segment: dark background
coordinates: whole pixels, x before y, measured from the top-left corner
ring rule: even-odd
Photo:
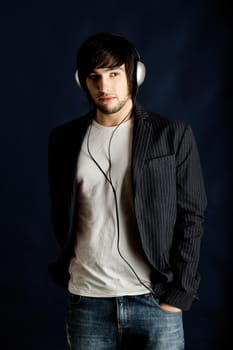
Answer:
[[[88,105],[82,91],[77,88],[74,79],[74,62],[78,47],[87,37],[95,32],[104,30],[117,32],[128,37],[137,47],[147,68],[147,75],[137,99],[146,109],[158,111],[167,116],[189,122],[192,126],[199,148],[208,199],[200,265],[202,278],[199,296],[201,300],[189,311],[184,313],[186,340],[186,350],[227,350],[226,341],[232,338],[232,301],[233,285],[232,262],[233,258],[232,217],[232,85],[232,2],[208,0],[172,1],[142,1],[138,2],[113,1],[52,1],[10,2],[1,9],[1,102],[1,192],[0,196],[1,230],[1,277],[0,281],[1,303],[0,349],[65,350],[65,320],[66,292],[55,285],[48,274],[47,265],[57,255],[58,247],[53,236],[50,218],[50,209],[47,174],[47,146],[49,131],[53,126],[77,117],[88,110]]]

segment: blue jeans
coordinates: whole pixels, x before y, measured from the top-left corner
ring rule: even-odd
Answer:
[[[68,349],[73,350],[117,350],[115,349],[133,350],[137,349],[144,350],[184,350],[184,337],[182,316],[182,312],[174,312],[166,311],[159,306],[159,299],[150,294],[145,295],[108,298],[85,297],[76,295],[71,295],[69,301],[67,317],[67,333]]]

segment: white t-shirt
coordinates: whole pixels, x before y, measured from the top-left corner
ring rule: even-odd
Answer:
[[[78,196],[77,201],[77,238],[75,248],[75,255],[71,260],[69,270],[71,276],[68,289],[72,293],[86,296],[101,297],[109,297],[127,295],[135,295],[149,292],[147,288],[141,284],[128,264],[133,268],[140,279],[146,286],[151,287],[150,277],[151,273],[151,268],[142,250],[137,227],[134,210],[131,180],[131,163],[133,128],[133,117],[119,126],[108,127],[101,125],[94,121],[87,131],[80,152],[77,169]],[[111,180],[116,192],[117,200],[114,199],[113,188],[88,153],[88,144],[90,153],[109,179],[109,170],[111,162]],[[117,227],[116,203],[118,208],[119,224],[119,235]],[[109,158],[109,147],[110,149],[110,161]]]

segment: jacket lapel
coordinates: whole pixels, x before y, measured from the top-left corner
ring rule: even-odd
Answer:
[[[134,131],[133,135],[132,158],[132,174],[133,188],[135,191],[136,180],[140,175],[141,170],[144,163],[151,135],[151,124],[149,116],[146,112],[142,110],[140,106],[137,104],[134,109]]]

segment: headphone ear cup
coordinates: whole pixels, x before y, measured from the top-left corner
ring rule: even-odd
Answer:
[[[79,87],[79,88],[83,89],[82,88],[79,78],[78,74],[78,70],[76,70],[75,74],[75,78],[76,82]]]
[[[137,61],[136,74],[136,82],[138,87],[144,82],[146,73],[146,69],[144,63],[140,61]]]

